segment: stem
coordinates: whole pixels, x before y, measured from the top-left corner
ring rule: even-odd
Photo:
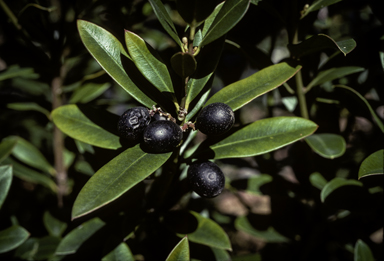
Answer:
[[[3,0],[0,0],[0,5],[1,7],[10,19],[11,21],[18,30],[21,30],[22,28],[20,24],[19,25],[18,20],[17,18],[9,8],[6,4],[6,3],[3,2]]]

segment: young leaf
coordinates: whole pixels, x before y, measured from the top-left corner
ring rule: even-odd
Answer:
[[[36,103],[32,102],[23,102],[21,103],[9,103],[8,102],[7,107],[14,110],[23,111],[31,111],[31,110],[40,112],[44,114],[49,120],[50,118],[50,112],[46,109],[42,107]]]
[[[322,133],[324,134],[314,134],[304,139],[307,143],[316,153],[325,158],[334,159],[334,158],[342,156],[345,152],[346,148],[346,143],[343,137],[339,135],[327,133]]]
[[[12,166],[8,165],[4,165],[6,166],[0,166],[0,210],[1,208],[8,193],[12,180]]]
[[[358,175],[358,179],[369,176],[374,175],[384,174],[384,149],[372,153],[371,155],[370,155],[365,159],[364,160],[360,166]]]
[[[11,154],[13,149],[16,145],[17,143],[17,139],[12,138],[10,139],[4,138],[0,144],[0,163],[5,159]]]
[[[126,243],[122,242],[113,250],[105,256],[102,259],[102,261],[126,261],[135,261],[135,259],[131,251]]]
[[[363,185],[362,183],[356,180],[347,180],[342,178],[336,177],[326,184],[322,190],[321,193],[320,198],[321,196],[321,201],[324,202],[329,195],[339,188],[345,186],[355,186],[362,187]]]
[[[79,19],[77,23],[80,36],[85,46],[91,54],[105,71],[125,90],[135,99],[148,107],[157,104],[141,91],[133,82],[124,69],[122,61],[122,56],[128,59],[128,55],[119,41],[110,33],[104,29],[92,23]]]
[[[174,92],[171,78],[168,70],[166,65],[151,53],[151,47],[149,47],[145,41],[137,35],[131,32],[126,30],[125,35],[126,45],[130,54],[132,59],[136,66],[146,79],[150,82],[160,91],[164,93],[168,93],[173,94]]]
[[[73,104],[71,105],[65,105],[55,109],[52,113],[52,118],[56,126],[62,131],[69,136],[80,141],[99,147],[109,149],[117,149],[121,147],[119,139],[121,138],[114,133],[117,129],[118,116],[107,112],[108,111],[95,110],[88,107]],[[100,122],[105,120],[104,124],[109,125],[104,128],[96,124],[94,121]],[[111,130],[115,128],[115,131]]]
[[[363,241],[360,239],[358,239],[355,245],[354,252],[354,261],[373,261],[375,260],[373,256],[372,252],[368,245]]]
[[[75,253],[84,242],[88,239],[101,228],[106,224],[103,221],[97,217],[96,217],[82,224],[68,233],[62,240],[56,250],[55,255],[67,255]]]
[[[231,84],[225,87],[212,96],[207,102],[205,106],[212,103],[219,102],[225,103],[231,107],[233,111],[235,111],[259,96],[276,88],[281,85],[297,73],[301,68],[301,66],[293,67],[287,63],[283,62],[263,69],[244,79]]]
[[[308,7],[303,10],[300,19],[303,19],[307,14],[311,12],[316,11],[322,8],[336,3],[342,1],[340,0],[317,0]]]
[[[227,137],[212,145],[208,149],[204,150],[204,143],[201,145],[203,150],[196,155],[207,153],[210,157],[215,159],[248,157],[263,154],[275,150],[297,141],[315,132],[318,127],[314,122],[303,118],[295,117],[276,117],[259,120],[238,130]]]
[[[174,40],[180,47],[182,50],[182,44],[180,38],[178,37],[176,29],[172,21],[172,20],[164,6],[160,0],[149,0],[150,3],[159,21],[163,27]]]
[[[258,230],[253,227],[249,222],[246,216],[239,216],[235,221],[235,225],[236,229],[243,231],[249,234],[266,242],[273,243],[280,243],[287,242],[290,240],[279,233],[272,227],[268,227],[268,229],[264,230]]]
[[[57,219],[50,214],[49,211],[45,211],[44,215],[43,216],[43,222],[45,227],[51,236],[60,238],[61,236],[67,227],[67,224]]]
[[[22,227],[20,226],[15,225],[13,226],[8,228],[1,231],[0,232],[0,253],[4,253],[12,250],[16,248],[22,244],[29,236],[29,232]]]
[[[101,83],[103,84],[89,82],[74,91],[69,101],[69,103],[86,103],[91,101],[96,98],[102,94],[110,87],[110,83]]]
[[[93,175],[82,189],[76,199],[72,211],[72,218],[77,218],[87,214],[111,202],[119,197],[124,193],[162,166],[172,153],[156,154],[151,154],[144,152],[140,149],[140,143],[134,147],[127,149],[109,162],[100,169]]]
[[[250,0],[226,0],[220,11],[219,11],[206,34],[204,35],[200,46],[204,46],[211,42],[212,42],[225,34],[231,29],[239,22],[246,12],[250,4]]]
[[[188,239],[186,235],[174,248],[168,256],[166,260],[167,261],[173,261],[186,260],[190,260],[190,257]]]

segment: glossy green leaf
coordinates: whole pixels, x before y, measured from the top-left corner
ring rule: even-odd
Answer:
[[[55,182],[48,176],[44,174],[40,173],[21,164],[16,161],[9,158],[4,161],[5,164],[13,165],[13,175],[27,182],[29,182],[35,184],[39,184],[48,188],[53,192],[56,193],[57,191],[57,186]]]
[[[213,72],[203,77],[198,79],[194,78],[190,78],[187,85],[186,103],[187,107],[185,108],[188,108],[188,106],[192,101],[192,100],[196,98],[201,91],[202,91],[204,87],[207,83],[213,74]]]
[[[119,136],[112,132],[96,124],[94,121],[104,119],[111,123],[110,124],[109,128],[117,128],[118,116],[104,111],[91,110],[93,109],[87,107],[87,112],[91,113],[95,115],[99,114],[100,118],[98,119],[90,119],[90,115],[84,114],[85,107],[81,107],[73,104],[59,107],[52,112],[52,118],[57,127],[63,132],[69,136],[80,141],[99,147],[109,149],[117,149],[121,147]]]
[[[113,250],[101,259],[103,260],[101,261],[135,261],[135,259],[131,251],[126,243],[122,242]]]
[[[363,71],[365,69],[361,67],[351,66],[346,67],[333,68],[323,71],[319,72],[317,76],[308,84],[306,88],[306,92],[308,92],[311,88],[315,86],[320,85],[326,82],[336,80],[334,79],[339,79],[347,75]]]
[[[203,29],[201,33],[202,33],[202,37],[204,37],[208,31],[214,21],[216,17],[220,11],[224,4],[224,2],[221,2],[221,3],[217,5],[213,11],[209,16],[204,22],[204,24]],[[201,39],[199,46],[200,46],[202,40]]]
[[[309,177],[309,179],[312,185],[317,188],[321,190],[322,190],[327,183],[327,180],[318,172],[313,172]]]
[[[163,27],[167,32],[182,49],[182,44],[180,39],[178,35],[177,36],[177,31],[170,16],[161,1],[162,0],[149,0],[150,3],[159,21]]]
[[[301,66],[297,66],[293,67],[287,63],[283,62],[275,65],[270,66],[259,71],[244,79],[231,84],[225,87],[216,93],[207,101],[206,105],[217,102],[221,102],[230,106],[235,111],[259,96],[278,87],[295,75],[301,68]]]
[[[2,140],[0,144],[0,163],[5,159],[11,154],[13,149],[16,145],[18,140],[13,138],[9,139],[6,138]]]
[[[191,111],[190,110],[186,116],[185,121],[186,122],[190,121],[193,117],[203,106],[208,98],[209,95],[211,90],[209,88],[206,92],[201,95],[201,97]],[[189,105],[188,102],[187,104]],[[187,109],[189,108],[188,106]]]
[[[191,233],[187,234],[189,241],[196,243],[202,244],[204,245],[221,249],[232,250],[230,241],[227,234],[225,232],[217,223],[210,219],[206,218],[195,212],[191,211],[190,212],[197,220],[197,227],[195,231]]]
[[[203,33],[203,39],[200,46],[206,45],[211,42],[219,38],[225,34],[235,26],[241,19],[244,15],[248,9],[251,0],[227,0],[222,7],[209,28],[205,35]]]
[[[346,143],[343,137],[339,135],[327,133],[324,133],[320,134],[313,134],[305,139],[305,140],[310,147],[311,147],[314,152],[325,158],[333,159],[341,156],[345,153],[346,147]]]
[[[174,54],[171,59],[171,65],[174,71],[183,79],[191,75],[195,72],[196,68],[196,61],[193,55],[192,55],[188,53],[179,52],[175,54]]]
[[[206,152],[211,157],[215,159],[248,157],[263,154],[275,150],[297,141],[313,133],[319,127],[313,122],[304,118],[294,117],[273,117],[275,118],[262,119],[248,125],[209,147]]]
[[[166,260],[167,261],[173,261],[190,260],[190,256],[188,239],[186,235],[184,238],[180,240],[180,242],[176,245],[168,256]]]
[[[69,103],[85,103],[89,102],[93,100],[102,94],[110,87],[110,83],[101,83],[103,84],[89,82],[77,89],[75,91],[70,98]]]
[[[341,51],[345,55],[351,52],[356,46],[356,42],[352,39],[343,40],[337,42],[327,35],[323,34],[318,34],[307,39],[298,44],[292,45],[290,44],[287,46],[293,57],[297,58],[314,53],[318,52],[325,49],[337,49]]]
[[[321,193],[320,198],[321,196],[321,201],[324,202],[329,195],[339,188],[345,186],[355,186],[362,187],[363,185],[362,183],[356,180],[349,180],[337,177],[336,177],[326,184],[322,190]]]
[[[361,239],[357,240],[357,241],[355,245],[354,252],[354,261],[374,261],[375,259],[373,256],[372,252],[368,245],[363,241]]]
[[[380,175],[384,174],[384,149],[372,153],[371,155],[370,155],[365,159],[364,160],[360,166],[358,175],[358,179],[369,176],[374,175]]]
[[[3,165],[5,166],[0,166],[0,210],[8,193],[12,180],[12,166],[8,165]]]
[[[145,152],[140,149],[140,143],[134,147],[127,149],[105,165],[94,174],[82,189],[76,199],[72,211],[72,218],[77,218],[87,214],[111,202],[119,197],[131,188],[151,174],[163,165],[172,153],[156,154],[150,154]]]
[[[39,238],[38,241],[38,250],[36,254],[34,256],[34,260],[45,260],[50,258],[54,255],[57,248],[61,241],[61,239],[57,237],[53,236],[44,236],[46,237]]]
[[[7,107],[14,110],[23,111],[31,111],[31,110],[40,112],[44,114],[49,120],[50,116],[50,112],[46,109],[36,103],[32,102],[25,102],[21,103],[9,103],[8,102]]]
[[[375,121],[378,126],[379,126],[380,130],[384,133],[384,125],[380,118],[377,115],[369,103],[360,93],[356,91],[352,88],[344,85],[335,85],[334,87],[335,89],[344,90],[352,94],[358,99],[364,102]]]
[[[49,211],[45,211],[43,217],[43,222],[45,227],[49,233],[49,235],[56,237],[61,237],[67,227],[67,224],[57,219],[50,214]]]
[[[157,104],[141,91],[133,82],[124,69],[122,59],[124,57],[128,59],[128,55],[124,49],[122,44],[110,33],[104,29],[92,23],[79,19],[77,23],[80,36],[85,46],[91,54],[104,70],[125,90],[135,99],[148,107]]]
[[[242,217],[238,217],[235,221],[235,225],[236,229],[243,231],[249,234],[266,242],[271,243],[278,243],[287,242],[290,240],[279,233],[272,227],[268,227],[268,229],[264,230],[258,230],[253,227],[248,220],[246,216],[240,216]]]
[[[12,65],[4,71],[0,73],[0,81],[6,80],[7,79],[19,77],[30,78],[35,79],[39,77],[39,75],[35,73],[33,68],[20,68],[20,66],[18,65]]]
[[[29,232],[22,227],[20,226],[15,225],[13,226],[8,228],[1,231],[0,232],[0,253],[2,253],[10,251],[16,248],[22,244],[29,236]]]
[[[76,253],[76,252],[84,242],[88,239],[101,228],[106,224],[99,218],[95,216],[95,218],[85,222],[79,226],[68,233],[62,240],[56,250],[56,255],[66,255]]]
[[[39,150],[32,144],[28,141],[20,137],[14,136],[10,136],[5,139],[18,140],[12,151],[12,155],[22,162],[33,167],[43,171],[52,175],[56,173],[55,169],[53,167]]]
[[[218,249],[220,248],[215,248],[211,247],[211,249],[215,257],[215,260],[218,261],[227,260],[231,260],[231,258],[228,252],[226,251],[228,250]]]
[[[305,17],[308,13],[315,11],[316,11],[322,8],[336,3],[342,1],[340,0],[317,0],[308,7],[303,10],[301,14],[301,19]]]

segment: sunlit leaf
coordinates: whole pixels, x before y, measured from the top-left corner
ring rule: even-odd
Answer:
[[[12,180],[12,166],[8,165],[3,165],[5,166],[0,166],[0,210],[8,193]]]
[[[110,87],[110,83],[101,83],[103,84],[89,82],[77,89],[75,91],[70,98],[69,103],[86,103],[91,101],[96,98],[102,94]]]
[[[173,261],[186,260],[190,260],[190,257],[188,239],[186,235],[174,248],[168,256],[166,260],[167,261]]]
[[[362,163],[360,166],[358,176],[359,179],[363,177],[367,177],[367,176],[383,174],[384,172],[384,149],[377,151],[368,156]]]
[[[205,35],[203,32],[203,39],[200,46],[206,45],[211,42],[219,38],[225,34],[235,26],[241,19],[244,15],[248,9],[251,0],[227,0],[222,7],[207,31]]]
[[[221,102],[228,105],[235,111],[259,96],[278,87],[295,75],[301,68],[301,66],[292,66],[284,62],[270,66],[260,71],[259,71],[244,79],[231,84],[225,87],[212,96],[207,102],[205,106],[212,103]]]
[[[170,157],[171,153],[157,154],[150,154],[145,152],[140,149],[140,145],[139,144],[134,147],[127,149],[109,162],[100,169],[93,175],[82,189],[76,199],[72,211],[72,218],[77,218],[87,214],[111,202],[119,197],[124,193],[151,174],[163,165],[168,158]]]
[[[242,217],[238,217],[235,221],[235,227],[239,230],[243,231],[253,236],[266,242],[273,243],[278,243],[287,242],[290,240],[279,233],[272,227],[268,227],[268,229],[264,230],[258,230],[251,225],[246,216],[240,216]]]
[[[15,226],[10,227],[1,231],[0,232],[0,253],[2,253],[7,252],[16,248],[22,244],[29,236],[29,232],[22,227],[20,226],[15,225]]]
[[[125,90],[135,99],[148,107],[157,104],[141,91],[133,82],[124,69],[122,59],[124,57],[128,59],[128,55],[124,49],[122,44],[110,33],[104,29],[92,23],[79,19],[77,23],[80,36],[85,46],[91,54],[105,71]]]
[[[343,137],[339,135],[327,133],[323,133],[321,134],[314,134],[304,139],[307,143],[316,153],[325,158],[334,159],[334,158],[342,156],[345,152],[346,148],[346,143]]]
[[[9,103],[8,102],[7,107],[14,110],[23,111],[37,111],[43,113],[49,120],[50,116],[50,112],[46,109],[36,103],[32,102],[25,102],[21,103]]]
[[[117,128],[118,116],[107,112],[108,111],[94,110],[91,108],[72,104],[59,107],[52,112],[52,118],[57,127],[63,132],[69,136],[80,141],[103,148],[110,149],[116,149],[121,147],[119,136],[116,135]],[[100,123],[105,120],[104,124],[110,124],[104,128],[94,122]],[[116,129],[114,134],[111,128]]]
[[[49,211],[45,211],[44,214],[43,219],[44,225],[47,230],[49,233],[49,235],[56,237],[61,237],[67,227],[67,224],[57,219],[50,214]]]
[[[16,145],[18,140],[13,138],[9,139],[6,138],[2,140],[0,144],[0,163],[5,159],[11,154],[13,149]]]
[[[345,186],[355,186],[362,187],[363,185],[362,183],[356,180],[349,180],[337,177],[336,177],[326,184],[322,190],[321,193],[320,198],[321,196],[321,201],[324,202],[329,195],[339,188]]]
[[[79,226],[68,233],[62,240],[56,250],[56,255],[66,255],[76,253],[76,252],[84,242],[88,239],[101,228],[106,224],[103,221],[97,217],[85,222]]]
[[[135,259],[131,251],[126,243],[123,242],[118,245],[118,246],[105,256],[102,259],[102,261],[135,261]]]
[[[340,0],[317,0],[308,7],[303,10],[301,14],[301,19],[305,17],[308,13],[319,10],[320,9],[336,3],[342,1]]]
[[[358,239],[355,245],[354,252],[354,261],[374,261],[375,259],[373,256],[372,252],[368,245],[363,241],[360,239]]]

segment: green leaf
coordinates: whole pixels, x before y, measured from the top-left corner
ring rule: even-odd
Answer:
[[[49,233],[49,235],[56,237],[61,237],[67,227],[67,224],[57,219],[50,214],[49,211],[45,211],[43,216],[43,220],[45,228],[46,228]]]
[[[29,232],[22,227],[20,226],[15,225],[13,226],[8,228],[4,230],[0,231],[0,253],[2,253],[10,251],[16,248],[22,244],[29,236]]]
[[[97,217],[96,217],[82,224],[68,233],[62,240],[56,250],[56,255],[66,255],[76,253],[76,252],[82,244],[101,228],[106,224],[103,221]]]
[[[325,158],[333,159],[341,156],[345,153],[346,147],[346,143],[343,137],[339,135],[327,133],[322,133],[324,134],[314,134],[304,139],[307,143],[316,153]]]
[[[252,4],[257,5],[259,1],[260,2],[262,0],[251,0],[251,2]]]
[[[127,149],[109,162],[100,169],[93,175],[82,189],[76,199],[72,211],[72,218],[77,218],[87,214],[111,202],[119,197],[124,193],[151,174],[163,165],[172,153],[156,154],[151,154],[144,152],[140,149],[140,143],[134,147]]]
[[[19,77],[30,78],[34,79],[38,78],[38,74],[34,73],[34,69],[32,68],[20,68],[19,65],[12,65],[6,70],[0,73],[0,81],[2,81],[7,79]]]
[[[294,117],[275,117],[266,119],[259,120],[238,130],[227,137],[209,147],[206,152],[211,157],[215,159],[230,158],[236,158],[253,156],[263,154],[280,148],[297,141],[313,133],[319,127],[313,122],[304,118]],[[201,146],[204,151],[204,142]]]
[[[38,250],[36,254],[34,256],[34,260],[45,260],[51,257],[54,255],[57,248],[61,241],[61,239],[57,237],[53,236],[46,236],[38,239]]]
[[[219,38],[227,33],[231,29],[239,22],[246,12],[250,4],[250,0],[226,0],[219,12],[216,16],[209,29],[205,35],[203,33],[203,39],[200,46],[206,45],[211,42]]]
[[[262,258],[260,254],[258,253],[254,254],[246,255],[241,255],[233,257],[232,256],[232,261],[262,261]]]
[[[13,165],[13,175],[27,182],[38,184],[42,185],[48,188],[53,192],[56,193],[57,191],[57,186],[56,184],[51,178],[44,174],[40,173],[21,164],[9,158],[4,161],[5,164]]]
[[[191,75],[195,72],[197,63],[193,55],[192,55],[188,53],[179,52],[175,54],[174,54],[171,59],[171,65],[174,71],[183,79]]]
[[[227,251],[225,250],[211,247],[211,249],[215,257],[215,260],[218,261],[227,260],[231,260],[231,258]]]
[[[190,110],[186,116],[185,121],[186,122],[190,121],[197,112],[201,109],[208,98],[208,97],[210,93],[211,89],[209,89],[204,93],[203,93],[198,101],[191,111]]]
[[[16,145],[17,143],[17,139],[12,138],[10,139],[4,138],[0,144],[0,163],[5,159],[11,154],[13,149]]]
[[[135,259],[131,251],[126,243],[122,242],[113,250],[101,259],[103,260],[101,261],[135,261]]]
[[[14,110],[23,111],[30,111],[32,110],[37,111],[43,113],[49,120],[50,118],[50,112],[46,109],[42,107],[36,103],[32,102],[23,102],[21,103],[9,103],[8,102],[7,107]]]
[[[272,176],[265,174],[260,174],[262,175],[254,176],[253,176],[248,179],[247,180],[247,184],[246,191],[250,192],[257,195],[261,195],[262,193],[259,188],[265,184],[272,182],[273,178]]]
[[[174,40],[180,47],[182,50],[182,44],[180,39],[177,34],[177,31],[172,21],[172,20],[164,6],[160,0],[149,0],[150,3],[159,21],[163,27],[167,32]]]
[[[308,84],[306,88],[306,92],[307,92],[313,87],[322,84],[326,82],[336,80],[334,79],[339,79],[347,75],[363,71],[365,69],[361,67],[352,66],[348,66],[350,67],[345,67],[333,68],[323,71],[319,72],[317,76]]]
[[[77,23],[80,36],[86,48],[105,71],[125,90],[135,99],[148,107],[157,104],[141,91],[134,83],[124,70],[122,58],[128,58],[129,57],[122,45],[113,35],[104,29],[92,23],[79,19]]]
[[[209,16],[204,22],[204,24],[202,32],[201,33],[203,38],[205,36],[215,19],[218,14],[223,6],[224,4],[224,2],[223,2],[219,4],[218,4],[213,11]],[[202,40],[200,40],[199,45],[200,46]]]
[[[327,35],[323,34],[318,34],[307,39],[298,44],[293,44],[295,45],[290,44],[287,46],[293,57],[297,58],[314,53],[318,52],[325,49],[337,49],[341,51],[345,56],[353,50],[356,46],[356,42],[352,39],[343,40],[337,42]]]
[[[18,257],[19,259],[28,260],[34,260],[34,257],[38,251],[39,243],[39,239],[37,238],[30,237],[19,246],[15,251],[15,257]]]
[[[364,160],[360,166],[358,175],[358,179],[369,176],[374,175],[380,175],[384,174],[384,149],[372,153],[371,155],[370,155],[365,159]]]
[[[272,227],[268,227],[268,229],[264,230],[258,230],[253,227],[248,220],[246,216],[241,216],[237,218],[236,217],[235,224],[236,229],[243,231],[249,234],[266,242],[271,243],[280,243],[287,242],[290,240],[279,233]]]
[[[117,149],[121,147],[119,136],[116,135],[117,128],[118,116],[107,112],[108,111],[96,110],[89,107],[71,104],[59,107],[52,112],[52,118],[56,126],[62,131],[69,136],[80,141],[99,147],[109,149]],[[94,122],[106,125],[102,127]]]
[[[213,72],[209,74],[202,78],[197,79],[193,78],[190,78],[187,85],[186,103],[187,109],[192,100],[196,98],[206,85],[209,80],[213,74]]]
[[[1,208],[8,193],[12,180],[12,166],[8,165],[4,165],[6,166],[0,166],[0,210]]]
[[[10,136],[5,139],[17,140],[17,142],[12,151],[12,155],[24,163],[38,169],[55,176],[56,172],[53,167],[39,150],[32,144],[26,140],[20,137],[14,136]]]
[[[301,18],[299,19],[303,19],[307,14],[311,12],[316,11],[322,8],[336,3],[342,1],[340,0],[319,0],[317,1],[316,1],[311,5],[303,10],[301,13]]]
[[[362,187],[363,185],[362,183],[356,180],[347,180],[342,178],[336,177],[326,184],[322,190],[320,195],[322,203],[323,202],[325,202],[326,198],[332,193],[336,190],[344,186],[355,186]]]
[[[354,261],[373,261],[375,260],[372,253],[370,248],[369,247],[365,242],[360,239],[356,242],[354,250]]]
[[[149,49],[147,43],[141,38],[137,35],[131,32],[126,30],[125,35],[126,45],[130,54],[132,59],[136,66],[146,79],[152,83],[156,88],[162,92],[167,93],[174,93],[172,83],[169,72],[165,64],[152,54],[153,50]]]
[[[313,172],[309,177],[309,179],[312,185],[317,188],[321,190],[322,190],[327,183],[327,180],[318,172]]]
[[[301,66],[292,67],[287,63],[283,62],[263,69],[244,79],[231,84],[225,87],[212,96],[207,102],[205,106],[212,103],[219,102],[225,103],[231,107],[233,111],[237,110],[257,97],[278,87],[295,75],[301,68]]]
[[[110,87],[110,83],[103,83],[101,84],[89,82],[77,89],[76,90],[72,95],[69,101],[69,103],[88,103],[102,94]]]
[[[166,260],[167,261],[173,261],[190,260],[190,256],[188,240],[187,236],[184,237],[184,238],[180,240],[180,242],[176,245],[168,256]]]
[[[359,93],[352,88],[344,85],[335,85],[334,88],[336,89],[345,90],[350,93],[354,96],[360,100],[364,102],[375,121],[378,126],[379,126],[380,130],[384,133],[384,125],[380,118],[379,118],[375,112],[372,108],[368,101]]]

